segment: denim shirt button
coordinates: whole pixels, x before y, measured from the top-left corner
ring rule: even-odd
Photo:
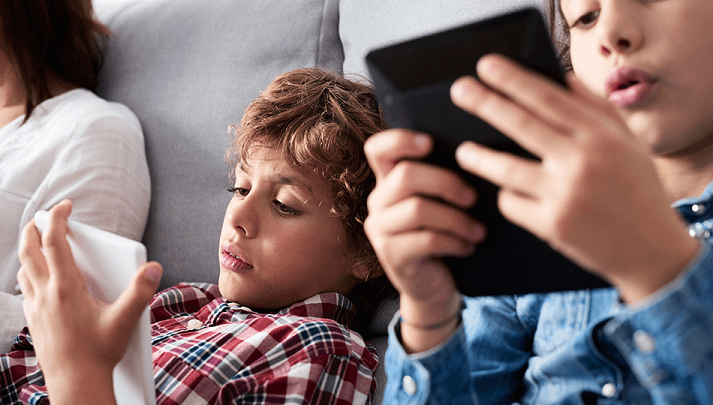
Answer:
[[[646,353],[650,353],[656,348],[656,344],[653,338],[647,333],[640,330],[635,331],[633,336],[635,345],[641,352]]]
[[[703,204],[699,203],[697,204],[693,204],[691,207],[691,211],[696,214],[699,215],[703,215],[706,211],[706,206]]]
[[[602,386],[602,395],[605,397],[609,398],[613,397],[616,393],[616,387],[614,383],[607,383]]]
[[[412,377],[407,375],[407,376],[403,377],[402,384],[403,388],[406,393],[410,395],[414,395],[417,391],[417,385],[415,381]]]

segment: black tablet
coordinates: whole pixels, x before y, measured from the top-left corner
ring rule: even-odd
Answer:
[[[538,9],[529,8],[374,50],[366,56],[366,63],[372,77],[375,91],[390,127],[408,128],[432,134],[435,140],[434,152],[424,160],[458,172],[478,190],[479,200],[469,212],[487,226],[488,234],[485,241],[477,246],[475,253],[467,258],[445,258],[454,275],[457,286],[463,294],[470,296],[533,293],[604,287],[608,285],[601,279],[585,271],[530,233],[506,220],[497,208],[497,186],[465,172],[456,165],[454,149],[465,140],[472,140],[492,148],[531,158],[536,158],[501,133],[483,121],[461,110],[452,103],[449,91],[451,84],[458,78],[465,75],[476,76],[475,67],[479,57],[489,53],[501,53],[565,86],[563,70],[558,60],[542,15]]]

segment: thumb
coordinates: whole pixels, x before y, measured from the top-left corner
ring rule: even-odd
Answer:
[[[110,307],[107,314],[110,319],[110,323],[115,328],[116,333],[129,333],[133,332],[140,317],[159,285],[163,270],[161,265],[156,262],[149,262],[139,267],[130,284]]]

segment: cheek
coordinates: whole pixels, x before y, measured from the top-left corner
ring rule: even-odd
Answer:
[[[570,52],[574,73],[578,80],[591,92],[602,97],[606,95],[604,90],[606,71],[605,66],[601,66],[595,50],[586,49],[586,45],[581,41],[572,40]]]

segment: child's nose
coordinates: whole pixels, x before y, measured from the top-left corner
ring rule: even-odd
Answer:
[[[258,211],[256,209],[254,200],[248,196],[233,203],[227,210],[228,220],[233,229],[242,234],[246,237],[251,238],[257,234],[259,219]]]
[[[626,5],[621,5],[617,6],[613,6],[601,12],[597,24],[597,29],[601,44],[601,52],[606,56],[613,54],[624,54],[632,52],[639,48],[643,42],[643,33],[633,15],[634,10],[629,10]],[[611,2],[612,5],[617,2]]]

